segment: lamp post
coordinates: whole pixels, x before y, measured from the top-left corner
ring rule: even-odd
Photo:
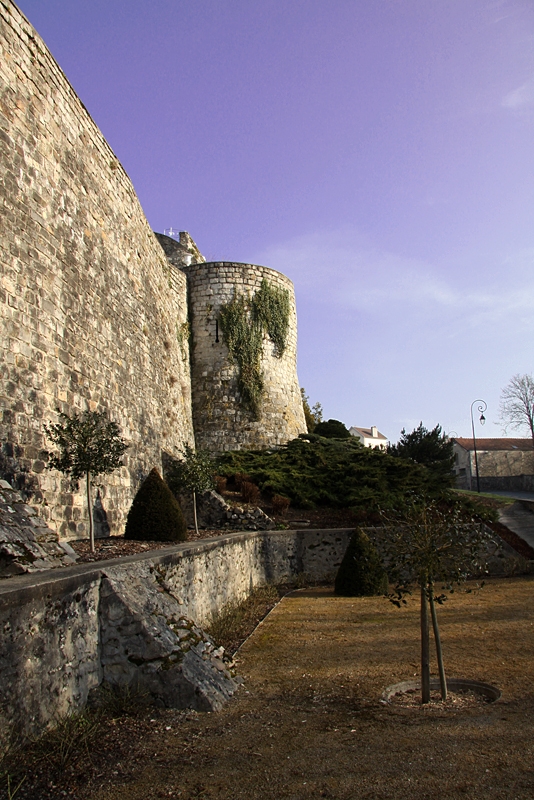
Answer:
[[[477,492],[480,493],[480,488],[479,471],[475,431],[473,413],[473,406],[478,403],[477,410],[480,414],[479,420],[481,425],[484,425],[485,421],[484,413],[487,409],[487,403],[482,400],[475,400],[471,405],[471,416],[473,439],[475,460],[475,464],[477,483]]]

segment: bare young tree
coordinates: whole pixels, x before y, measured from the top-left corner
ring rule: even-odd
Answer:
[[[504,433],[508,428],[517,429],[528,429],[534,445],[534,380],[532,375],[526,374],[522,375],[517,374],[512,377],[509,383],[501,392],[499,415],[502,422]]]
[[[169,469],[166,476],[168,484],[172,491],[176,493],[183,489],[192,491],[193,508],[195,529],[198,537],[199,532],[197,514],[197,496],[213,488],[215,467],[212,459],[206,450],[193,450],[187,443],[182,453],[183,459],[175,461]]]
[[[436,607],[447,599],[445,593],[435,594],[435,583],[443,582],[443,588],[454,592],[454,585],[459,585],[471,577],[487,574],[487,560],[498,550],[498,546],[486,528],[465,515],[460,507],[414,497],[400,511],[382,512],[384,527],[373,528],[370,537],[382,558],[384,567],[394,588],[387,596],[399,609],[406,602],[405,595],[410,595],[413,586],[418,586],[420,595],[421,665],[422,704],[430,702],[430,618],[434,636],[442,700],[447,700],[447,687]]]

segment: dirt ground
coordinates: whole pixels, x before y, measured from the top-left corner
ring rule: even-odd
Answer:
[[[270,506],[264,505],[263,510],[272,517],[277,528],[306,529],[354,528],[363,522],[354,510],[347,509],[318,508],[311,510],[304,510],[291,508],[282,516],[274,515]],[[121,535],[96,540],[95,552],[91,553],[88,539],[69,542],[79,556],[79,563],[93,562],[156,550],[171,546],[166,542],[147,542],[127,540]],[[534,559],[534,550],[522,539],[499,522],[494,522],[489,525],[497,535],[510,545],[524,558],[528,560]],[[219,529],[200,529],[198,535],[194,530],[188,529],[188,541],[192,541],[225,535],[231,531]],[[371,518],[362,524],[378,524],[380,518]],[[486,504],[496,508],[499,504],[494,501],[484,499]]]
[[[263,504],[261,509],[270,516],[278,529],[335,528],[351,528],[359,524],[358,516],[354,511],[347,509],[318,508],[311,511],[290,508],[286,515],[274,515],[271,506]],[[177,543],[160,542],[154,541],[147,542],[128,540],[122,535],[98,539],[95,543],[95,552],[91,553],[88,539],[71,541],[69,543],[77,553],[79,557],[78,563],[85,563],[98,561],[146,552],[172,546]],[[221,529],[200,529],[198,534],[190,528],[187,534],[187,541],[193,541],[226,535],[235,531]],[[239,494],[226,492],[225,499],[237,501]],[[231,494],[238,496],[232,498]]]
[[[307,798],[414,800],[470,798],[532,798],[534,794],[534,608],[532,600],[534,578],[490,580],[482,590],[469,594],[455,593],[440,610],[444,653],[450,676],[481,680],[499,686],[503,696],[495,703],[460,709],[439,706],[407,708],[381,703],[381,693],[386,686],[414,677],[418,670],[418,610],[415,598],[406,609],[397,610],[383,598],[339,598],[326,588],[302,590],[285,597],[237,652],[238,673],[246,679],[243,687],[222,712],[215,714],[160,711],[144,722],[143,734],[126,738],[111,775],[105,771],[92,787],[80,787],[73,796],[89,800],[148,800],[152,798],[229,798],[303,800]]]

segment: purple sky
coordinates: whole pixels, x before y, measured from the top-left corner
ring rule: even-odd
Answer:
[[[246,261],[276,267],[294,280],[299,318],[299,377],[312,402],[321,401],[326,415],[360,427],[375,425],[393,441],[403,428],[441,423],[445,431],[470,436],[470,403],[480,397],[488,402],[487,423],[478,435],[501,436],[498,414],[499,391],[515,373],[533,372],[534,328],[534,4],[529,0],[164,0],[20,0],[19,6],[42,36],[130,176],[152,228],[188,230],[208,260]]]

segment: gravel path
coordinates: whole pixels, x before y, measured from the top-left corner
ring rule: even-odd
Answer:
[[[532,503],[527,506],[519,501],[511,505],[507,506],[499,511],[499,522],[521,538],[532,548],[534,548],[534,514],[532,510]]]

